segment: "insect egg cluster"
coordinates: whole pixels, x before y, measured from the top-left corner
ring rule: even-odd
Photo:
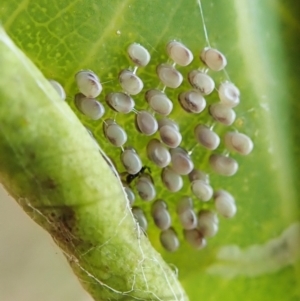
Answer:
[[[75,76],[78,92],[74,98],[75,106],[80,114],[84,115],[93,122],[86,121],[87,126],[95,122],[95,129],[102,128],[102,132],[93,131],[100,145],[113,160],[107,164],[113,164],[120,176],[133,214],[141,228],[146,232],[151,223],[159,232],[158,237],[163,248],[170,252],[176,251],[184,240],[195,249],[201,249],[207,245],[207,239],[218,233],[219,217],[232,218],[237,212],[236,200],[228,191],[214,187],[209,178],[210,173],[222,176],[230,177],[238,172],[239,165],[236,156],[250,154],[253,148],[253,142],[246,134],[238,132],[234,127],[236,116],[234,109],[240,102],[240,91],[228,78],[217,84],[213,79],[218,71],[223,70],[227,64],[227,59],[219,50],[206,46],[200,53],[197,62],[189,48],[179,41],[170,41],[166,46],[167,60],[162,62],[157,58],[152,58],[146,48],[134,42],[127,49],[128,59],[131,63],[121,69],[114,79],[119,82],[119,88],[114,86],[115,92],[102,85],[97,75],[92,70],[81,70]],[[154,61],[152,68],[156,81],[143,81],[143,71],[150,63]],[[65,98],[62,86],[50,82],[62,98]],[[134,134],[133,127],[137,128]]]

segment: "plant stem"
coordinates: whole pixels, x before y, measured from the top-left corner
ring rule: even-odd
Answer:
[[[88,292],[97,300],[188,300],[172,271],[153,248],[134,220],[118,178],[113,173],[99,152],[99,148],[65,102],[63,102],[40,72],[13,43],[1,28],[0,30],[0,64],[2,71],[0,83],[0,180],[13,197],[36,222],[49,232],[69,260],[71,266]]]

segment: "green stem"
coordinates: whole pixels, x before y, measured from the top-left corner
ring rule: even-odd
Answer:
[[[2,71],[0,82],[0,180],[14,198],[35,221],[50,233],[55,241],[61,248],[84,286],[96,300],[188,300],[173,272],[151,246],[148,240],[140,230],[133,218],[119,181],[113,173],[99,152],[99,148],[73,113],[66,103],[62,102],[45,78],[12,42],[2,29],[0,29],[0,64]]]

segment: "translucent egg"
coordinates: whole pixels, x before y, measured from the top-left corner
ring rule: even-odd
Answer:
[[[200,200],[204,202],[206,202],[210,200],[212,198],[213,194],[213,190],[211,186],[205,182],[201,180],[194,180],[191,184],[191,189],[194,195]]]
[[[96,74],[91,71],[87,70],[81,70],[75,75],[75,79],[80,92],[84,95],[89,98],[93,98],[98,97],[102,90],[102,85],[100,84],[99,79]]]
[[[127,52],[129,56],[133,63],[137,66],[142,67],[146,66],[149,62],[151,58],[151,57],[147,49],[141,45],[137,43],[133,43],[128,47]]]
[[[223,69],[224,69],[227,64],[227,60],[226,58],[221,52],[216,49],[208,47],[205,47],[202,51],[200,55],[200,58],[203,63],[209,68],[214,71],[219,71]]]
[[[121,161],[123,164],[125,168],[128,173],[134,175],[138,173],[142,168],[142,162],[138,154],[132,149],[126,149],[122,152],[121,157]]]
[[[176,192],[180,190],[181,189],[183,185],[183,181],[181,176],[176,173],[172,168],[168,167],[167,167],[163,169],[161,177],[163,183],[168,190],[172,192]]]
[[[177,208],[176,210],[178,214],[180,214],[185,211],[193,209],[193,201],[191,197],[187,196],[184,196],[180,198],[177,204]]]
[[[236,115],[235,111],[231,108],[220,103],[216,103],[218,104],[214,104],[209,107],[209,111],[213,118],[217,121],[223,124],[228,126],[233,124],[234,120],[235,122]]]
[[[166,94],[158,90],[153,89],[147,91],[145,97],[151,108],[157,113],[161,115],[166,116],[170,114],[173,108],[173,104],[171,100],[166,96]]]
[[[207,244],[206,240],[202,233],[197,229],[191,229],[189,230],[184,230],[183,234],[185,239],[194,249],[199,250],[204,248]]]
[[[111,144],[117,147],[121,147],[122,146],[126,143],[127,139],[127,135],[124,129],[114,121],[111,119],[106,119],[103,125],[103,129],[105,137],[108,139]]]
[[[146,201],[150,201],[154,199],[156,195],[156,191],[155,187],[152,182],[148,177],[142,175],[142,176],[139,177],[136,183],[136,188],[141,199]]]
[[[136,124],[137,128],[139,131],[147,136],[153,135],[158,129],[158,125],[157,121],[154,116],[147,111],[143,110],[136,114]]]
[[[191,182],[192,182],[196,180],[201,180],[208,184],[209,184],[209,175],[206,173],[202,171],[197,169],[193,169],[193,171],[188,175],[190,183]]]
[[[173,127],[168,125],[163,125],[159,130],[160,135],[162,142],[171,148],[175,148],[179,146],[182,140],[182,136],[181,136],[180,132]]]
[[[159,120],[158,121],[159,128],[160,128],[165,125],[167,125],[173,128],[178,131],[179,131],[179,127],[178,123],[175,122],[175,121],[168,118],[163,118]]]
[[[122,87],[127,93],[132,95],[136,95],[141,92],[141,91],[143,88],[143,83],[141,79],[135,74],[132,71],[128,70],[122,70],[119,74],[119,81]]]
[[[219,223],[217,215],[213,212],[209,210],[201,210],[198,215],[198,229],[203,236],[206,237],[210,237],[215,236],[218,231],[218,223]]]
[[[125,186],[124,189],[125,192],[130,206],[132,206],[135,200],[135,195],[131,188],[127,186]]]
[[[88,117],[93,120],[97,120],[101,118],[104,114],[105,113],[105,109],[103,105],[99,102],[96,100],[92,98],[88,98],[81,93],[79,93],[75,95],[75,104],[79,111]]]
[[[136,206],[132,208],[133,217],[134,216],[137,222],[145,234],[145,231],[146,233],[148,227],[148,223],[145,215],[142,209]]]
[[[165,64],[162,64],[158,65],[156,70],[159,78],[164,85],[170,88],[178,88],[181,84],[183,80],[183,78],[180,72],[173,67],[172,65]]]
[[[210,165],[215,172],[221,175],[227,176],[231,176],[235,174],[236,173],[238,169],[238,165],[237,161],[232,158],[222,155],[216,154],[212,154],[209,159],[209,161]]]
[[[235,215],[237,210],[234,198],[233,197],[231,194],[224,190],[219,190],[214,193],[214,199],[216,211],[221,215],[226,218],[231,218]]]
[[[169,229],[162,231],[160,235],[160,241],[162,245],[167,251],[172,252],[176,251],[178,249],[179,245],[179,240],[177,235],[174,229],[173,228],[169,228]]]
[[[208,95],[212,93],[215,87],[215,85],[214,81],[210,76],[205,73],[198,70],[192,70],[194,71],[190,71],[188,75],[188,79],[193,88],[197,89],[200,93],[204,95]]]
[[[189,65],[192,61],[193,59],[193,55],[191,51],[183,44],[181,42],[175,41],[170,41],[167,45],[167,52],[170,58],[177,64],[181,66],[185,66]]]
[[[199,124],[199,125],[196,126],[194,130],[194,134],[196,139],[199,144],[210,150],[214,150],[218,147],[220,143],[220,139],[218,135],[213,131],[211,129],[204,125]]]
[[[200,113],[205,109],[206,105],[206,101],[203,96],[199,92],[193,91],[186,91],[188,92],[183,92],[178,95],[178,99],[181,106],[186,112],[191,113],[196,113],[194,114]]]
[[[193,170],[194,166],[193,162],[188,154],[184,149],[180,148],[175,148],[170,150],[171,156],[172,167],[175,172],[181,175],[186,175],[190,173]]]
[[[192,208],[186,208],[185,210],[181,210],[178,214],[179,219],[183,229],[189,230],[193,229],[197,227],[197,218],[196,214]]]
[[[171,161],[171,156],[168,149],[157,139],[151,139],[147,145],[147,154],[149,159],[156,165],[161,168],[166,167]]]
[[[246,135],[241,133],[235,132],[227,132],[224,137],[225,144],[228,150],[237,152],[238,153],[242,155],[246,155],[250,154],[253,149],[254,146],[252,140]]]
[[[56,91],[62,100],[65,100],[66,98],[66,94],[64,89],[60,83],[54,80],[50,79],[49,81],[52,86]]]
[[[152,216],[155,224],[159,229],[163,230],[167,230],[171,225],[171,217],[166,204],[164,201],[159,199],[154,202],[152,206],[151,213]]]
[[[114,111],[126,114],[130,112],[131,112],[135,105],[135,103],[133,99],[127,94],[120,92],[114,92],[107,95],[106,96],[106,101],[107,103]]]
[[[237,106],[240,102],[240,92],[239,90],[233,83],[229,82],[224,82],[220,84],[218,92],[219,94],[220,102],[224,105],[229,107],[233,107]]]

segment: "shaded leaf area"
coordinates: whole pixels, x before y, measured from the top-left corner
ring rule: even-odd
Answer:
[[[298,89],[299,75],[296,67],[299,63],[297,36],[299,36],[299,5],[287,0],[283,5],[280,1],[222,1],[203,1],[204,15],[211,45],[220,49],[229,61],[227,71],[231,80],[240,88],[242,95],[241,104],[236,110],[238,118],[232,128],[245,133],[253,139],[255,146],[253,153],[246,158],[233,154],[240,164],[240,169],[235,176],[226,179],[211,173],[211,184],[215,189],[224,188],[233,194],[237,200],[238,214],[231,220],[220,219],[220,231],[215,238],[209,239],[207,249],[200,251],[194,251],[184,243],[175,210],[177,200],[184,194],[190,194],[188,182],[185,178],[185,187],[179,194],[170,194],[161,184],[159,170],[149,163],[142,151],[149,139],[137,133],[134,124],[134,114],[116,116],[117,122],[123,125],[129,136],[128,144],[140,149],[145,163],[151,167],[159,197],[163,198],[168,202],[176,229],[183,243],[178,252],[171,254],[165,252],[160,245],[158,237],[159,233],[150,219],[149,239],[163,255],[167,262],[173,262],[179,269],[179,276],[192,301],[201,298],[216,300],[221,297],[228,301],[242,298],[246,300],[296,300],[299,295],[296,283],[300,272],[289,264],[277,271],[249,277],[243,269],[235,279],[208,274],[207,269],[216,262],[216,257],[222,246],[234,244],[244,249],[252,245],[262,245],[271,239],[277,237],[294,222],[298,219],[299,139],[298,123],[299,115]],[[196,56],[191,66],[179,69],[186,79],[188,71],[202,66],[198,58],[199,52],[206,44],[198,6],[195,1],[91,1],[53,1],[50,6],[47,1],[5,1],[0,11],[0,17],[8,33],[42,71],[46,77],[58,80],[66,89],[68,102],[85,125],[92,130],[100,145],[116,162],[119,169],[123,170],[119,160],[120,150],[110,146],[102,135],[102,121],[91,121],[77,111],[72,100],[77,91],[73,75],[81,69],[91,69],[101,77],[104,89],[99,99],[104,102],[105,95],[112,91],[122,91],[117,79],[119,71],[132,65],[127,57],[126,47],[133,42],[141,43],[150,51],[152,58],[148,67],[139,69],[137,73],[144,81],[145,89],[161,87],[155,69],[158,64],[168,60],[165,49],[166,43],[172,39],[182,40]],[[166,89],[167,94],[176,105],[171,117],[179,123],[184,137],[183,146],[188,149],[194,148],[193,127],[198,122],[212,124],[211,118],[206,111],[199,116],[192,116],[182,111],[177,100],[178,93],[190,88],[186,80],[177,90]],[[210,173],[208,164],[209,153],[197,146],[192,156],[196,166]],[[137,109],[148,108],[142,94],[135,97]],[[218,83],[227,77],[222,73],[210,73]],[[149,212],[151,204],[138,200],[136,204]],[[209,105],[217,100],[217,92],[206,98]],[[202,204],[197,200],[196,208],[212,208],[213,204]],[[222,136],[227,129],[216,124],[215,130]],[[114,113],[107,108],[106,117],[115,117]],[[219,151],[224,150],[223,143]]]

